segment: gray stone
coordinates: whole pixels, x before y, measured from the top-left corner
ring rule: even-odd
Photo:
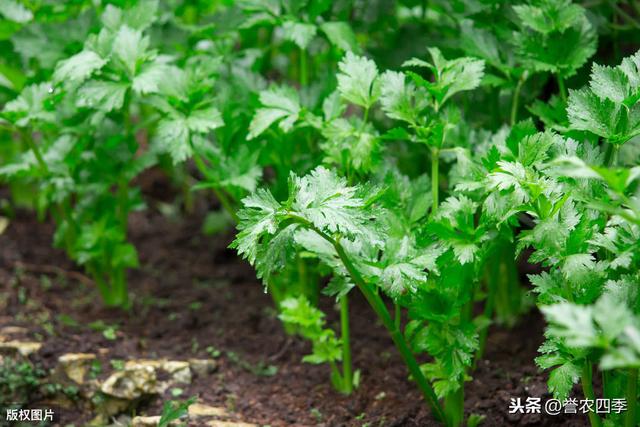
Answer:
[[[228,414],[225,408],[221,407],[215,407],[204,404],[196,403],[189,406],[188,411],[189,417],[214,417],[212,416],[221,417],[227,417]]]
[[[160,416],[137,416],[132,419],[131,423],[131,427],[157,427],[161,418]]]
[[[90,368],[92,363],[96,359],[96,355],[91,353],[68,353],[59,357],[59,367],[66,376],[77,384],[84,384],[86,375]]]
[[[191,370],[188,362],[180,361],[166,361],[162,364],[161,369],[171,374],[172,380],[178,383],[190,384],[192,380]]]
[[[104,394],[126,400],[133,400],[145,395],[157,394],[161,391],[159,387],[155,370],[152,366],[141,364],[134,364],[126,366],[124,370],[115,372],[101,385],[100,389]]]
[[[189,359],[189,362],[191,369],[197,376],[204,377],[213,373],[217,370],[218,366],[217,361],[213,359]]]
[[[17,354],[25,357],[36,352],[40,350],[42,346],[42,344],[38,342],[11,340],[13,341],[0,342],[0,354],[8,356],[13,356]]]

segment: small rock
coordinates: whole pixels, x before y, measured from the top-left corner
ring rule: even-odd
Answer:
[[[145,395],[156,394],[160,392],[155,369],[151,366],[138,364],[126,366],[124,370],[113,373],[102,385],[100,389],[105,394],[119,398],[129,400],[133,400]]]
[[[221,407],[215,407],[199,403],[195,403],[190,405],[188,409],[188,413],[190,417],[204,417],[211,416],[224,417],[228,416],[226,409]]]
[[[0,342],[0,353],[8,356],[12,356],[18,354],[25,357],[40,350],[42,346],[42,344],[38,342],[27,342],[17,341],[13,340],[15,341]]]
[[[161,368],[170,374],[171,374],[173,381],[180,383],[186,384],[190,384],[192,380],[192,377],[189,363],[182,361],[167,361],[163,363]]]
[[[58,360],[61,368],[67,377],[78,384],[83,384],[85,380],[85,377],[90,368],[92,362],[96,359],[96,355],[91,353],[69,353],[60,356]]]
[[[130,427],[157,427],[162,416],[136,416],[131,420]],[[180,424],[176,421],[173,421],[168,424],[171,426],[176,426]]]
[[[128,360],[125,364],[125,368],[129,368],[139,366],[147,366],[156,369],[160,367],[164,362],[163,360],[141,359],[135,359],[131,360]]]
[[[131,423],[131,427],[157,427],[161,418],[160,416],[137,416],[132,419]]]
[[[257,424],[240,422],[227,421],[211,420],[206,423],[207,426],[212,427],[259,427]]]
[[[216,360],[212,359],[189,359],[189,362],[191,369],[197,376],[204,377],[211,374],[217,370],[218,366]]]
[[[172,381],[182,383],[189,384],[192,380],[190,366],[188,362],[182,361],[152,360],[148,359],[140,359],[136,360],[126,361],[125,368],[129,368],[133,366],[146,366],[151,368],[154,370],[160,369],[170,374],[172,378]]]

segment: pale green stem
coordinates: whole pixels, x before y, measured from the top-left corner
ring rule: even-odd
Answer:
[[[479,360],[483,358],[487,340],[488,332],[490,326],[488,325],[482,328],[479,334],[479,344],[477,349],[473,366],[473,369],[475,369]],[[494,310],[495,302],[495,297],[489,288],[488,294],[483,313],[484,317],[489,320],[492,318]]]
[[[343,390],[345,394],[350,394],[353,390],[352,360],[350,342],[350,332],[349,309],[348,297],[345,293],[340,299],[341,329],[342,351],[343,377]]]
[[[595,402],[595,395],[592,382],[592,366],[591,362],[587,360],[584,365],[581,380],[583,391],[585,398],[591,400]],[[602,427],[602,421],[598,415],[594,411],[589,411],[588,416],[590,421],[591,427]]]
[[[444,404],[445,406],[445,412],[449,421],[450,425],[453,427],[457,427],[461,425],[464,417],[464,389],[461,385],[457,391],[447,394]]]
[[[432,195],[433,199],[432,204],[432,215],[437,211],[439,199],[439,149],[436,148],[432,148],[431,153],[431,160],[432,164],[431,173]]]
[[[361,133],[363,132],[365,127],[368,120],[369,112],[370,107],[366,107],[364,110],[362,122],[358,130],[360,134]]]
[[[66,219],[70,227],[65,237],[67,252],[72,252],[75,232],[75,224],[70,210],[68,206],[67,206],[69,200],[65,199],[55,206],[60,221],[64,221]],[[49,175],[50,171],[38,146],[33,140],[31,133],[27,131],[28,132],[23,133],[23,139],[26,140],[28,146],[33,153],[40,168],[45,175]]]
[[[394,310],[395,318],[394,320],[396,328],[399,329],[401,328],[402,314],[401,307],[398,303],[394,303]]]
[[[609,146],[607,152],[607,163],[609,167],[612,167],[617,165],[617,161],[619,150],[619,145],[609,143]]]
[[[562,98],[565,103],[567,102],[567,91],[565,86],[564,79],[561,75],[557,74],[557,81],[561,98]]]
[[[523,74],[521,78],[519,79],[514,91],[512,102],[511,114],[510,119],[511,127],[515,124],[517,120],[517,114],[519,102],[519,99],[522,87],[526,80],[526,74]]]
[[[43,171],[43,172],[47,174],[49,173],[49,169],[38,147],[33,140],[32,135],[28,132],[24,134],[24,139],[26,140],[27,144],[34,154],[39,166]]]

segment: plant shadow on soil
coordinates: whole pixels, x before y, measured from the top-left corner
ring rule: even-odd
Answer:
[[[80,272],[60,251],[51,248],[53,228],[50,223],[40,223],[30,214],[20,213],[0,237],[0,301],[5,301],[7,307],[0,307],[0,326],[26,326],[31,337],[41,337],[43,349],[31,357],[32,362],[51,369],[63,353],[98,352],[106,374],[112,369],[109,359],[166,358],[180,360],[196,357],[207,358],[217,349],[219,368],[211,377],[193,379],[191,386],[184,386],[181,398],[197,395],[205,403],[226,407],[244,421],[273,426],[430,426],[435,425],[384,329],[361,297],[354,297],[351,312],[354,366],[362,372],[361,386],[350,396],[342,396],[330,388],[328,367],[305,364],[300,361],[309,350],[308,343],[287,336],[275,315],[272,301],[255,278],[254,271],[227,248],[233,233],[211,237],[201,235],[202,216],[197,215],[177,222],[151,211],[131,216],[130,234],[140,253],[141,269],[129,273],[130,288],[134,303],[130,312],[125,314],[100,307],[96,290],[79,282],[67,274],[42,274],[50,265],[61,271]],[[586,418],[580,416],[508,415],[510,397],[547,397],[546,375],[538,371],[533,362],[542,339],[543,321],[535,311],[525,317],[513,330],[491,327],[486,355],[466,385],[465,413],[485,415],[483,426],[588,426]],[[79,409],[65,410],[61,424],[83,425],[92,415]],[[107,339],[103,333],[83,326],[98,320],[117,325],[115,340]],[[139,412],[158,415],[164,400],[176,399],[168,391]],[[254,366],[277,366],[277,374],[270,376],[258,375]],[[339,317],[328,301],[324,308],[332,325],[337,325]]]

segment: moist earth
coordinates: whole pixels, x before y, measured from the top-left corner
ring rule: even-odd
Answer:
[[[163,402],[197,396],[199,402],[226,409],[233,420],[265,426],[436,426],[383,327],[361,297],[353,296],[351,313],[354,366],[361,371],[361,386],[350,396],[343,396],[331,389],[328,367],[302,363],[301,358],[310,351],[308,343],[286,334],[276,316],[272,300],[255,277],[254,271],[228,248],[233,233],[205,237],[201,231],[202,215],[195,214],[176,220],[153,209],[131,216],[129,232],[139,252],[141,268],[130,272],[129,281],[133,307],[128,313],[104,308],[79,267],[68,261],[63,252],[51,248],[54,229],[50,221],[38,222],[32,215],[20,211],[0,238],[0,327],[15,326],[26,328],[20,339],[42,342],[42,348],[29,356],[30,362],[48,371],[55,368],[61,355],[69,353],[94,353],[102,368],[97,377],[106,379],[122,361],[141,359],[187,360],[192,358],[215,359],[217,368],[212,375],[195,376],[190,384],[181,385],[140,403],[135,414],[160,415]],[[537,310],[530,312],[513,329],[491,326],[486,353],[465,388],[465,413],[484,416],[483,426],[588,426],[586,417],[579,415],[508,414],[510,398],[547,397],[546,374],[539,371],[533,361],[543,337],[543,322]],[[59,425],[84,425],[95,416],[77,401],[61,411]],[[339,316],[329,300],[324,302],[330,325],[338,327]],[[96,320],[112,327],[110,335],[95,327]],[[29,404],[39,404],[37,393]]]

